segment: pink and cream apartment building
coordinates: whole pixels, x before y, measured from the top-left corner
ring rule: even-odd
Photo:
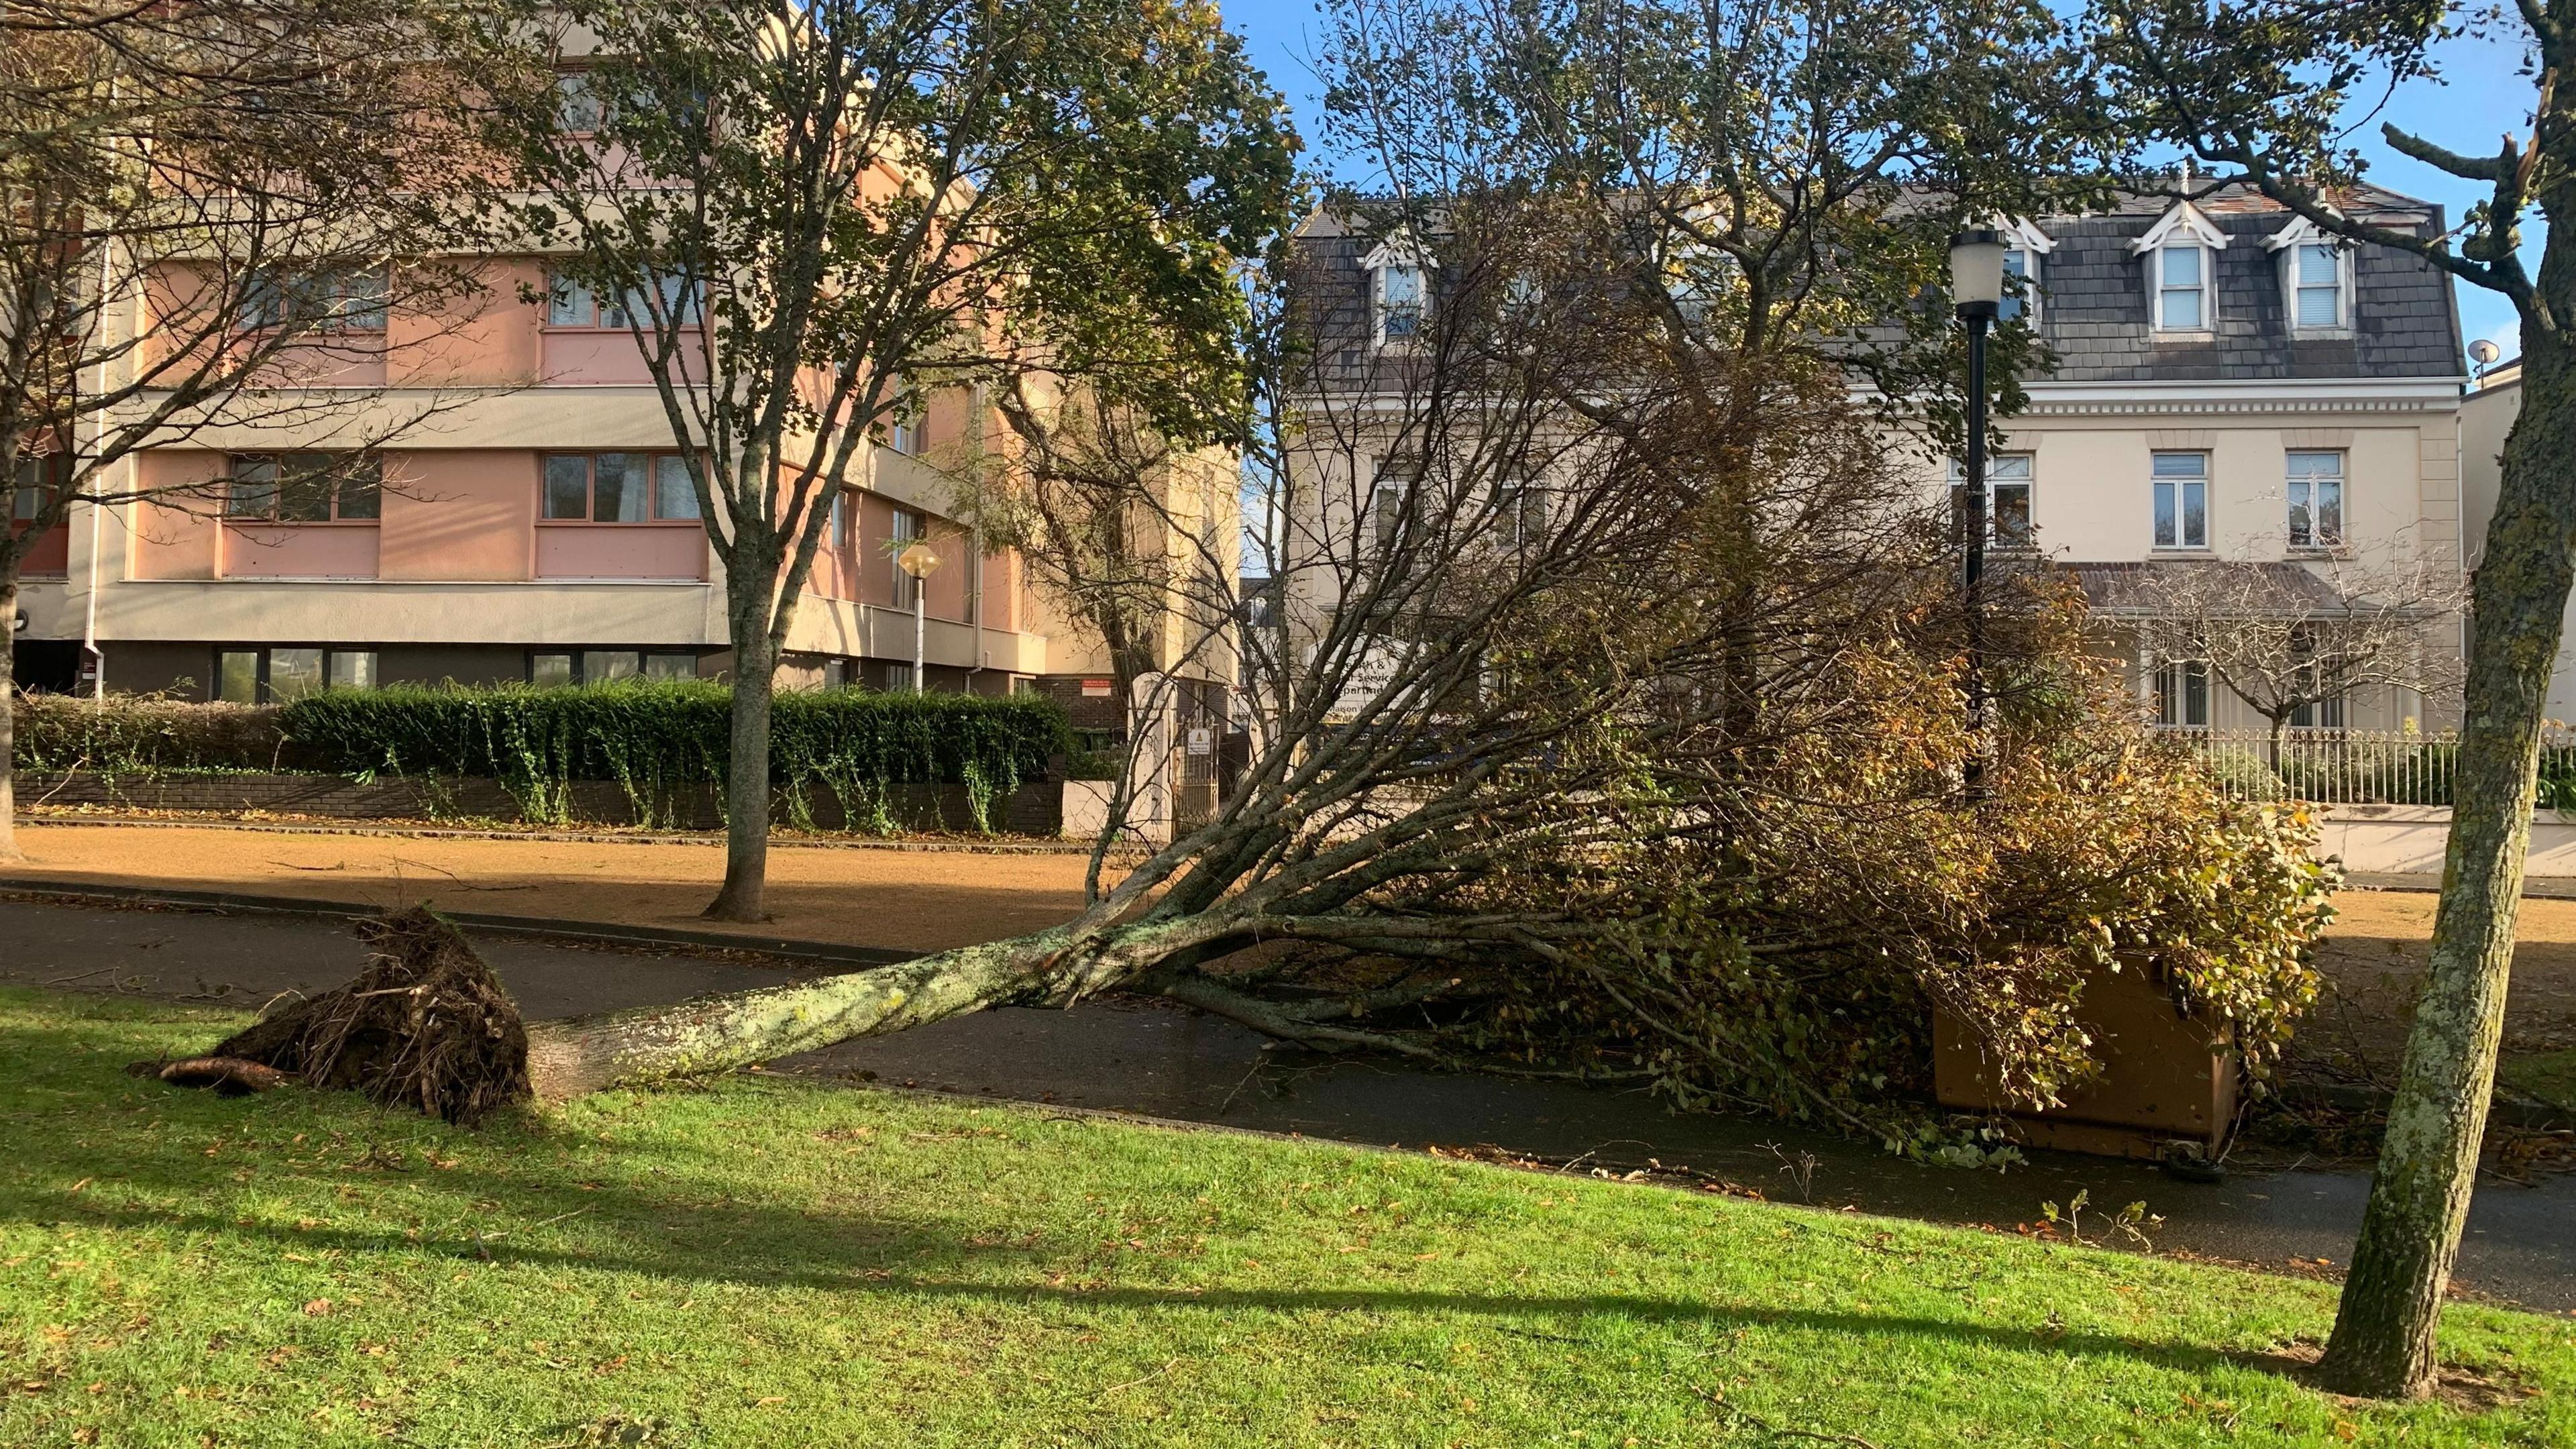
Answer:
[[[326,684],[576,682],[639,676],[723,676],[729,665],[721,579],[675,454],[664,410],[623,320],[580,295],[550,294],[543,257],[492,258],[486,288],[468,316],[362,318],[385,337],[327,379],[352,399],[295,427],[214,428],[133,458],[106,489],[171,494],[75,515],[28,560],[18,655],[23,686],[86,688],[84,640],[94,642],[108,688],[193,699],[276,700]],[[1008,551],[979,552],[968,529],[942,513],[949,487],[928,460],[999,434],[961,392],[938,397],[876,448],[837,507],[789,642],[780,684],[908,687],[915,653],[914,587],[924,589],[926,687],[1003,694],[1046,672],[1049,640],[1032,629],[1021,565]],[[918,586],[893,564],[895,549],[926,537],[943,564]],[[391,436],[382,449],[353,449],[347,439]]]

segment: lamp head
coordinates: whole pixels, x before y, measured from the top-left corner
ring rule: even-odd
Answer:
[[[1953,301],[1960,318],[1996,318],[2003,297],[2006,244],[2001,233],[1989,227],[1962,231],[1952,237],[1949,251]]]
[[[918,580],[926,578],[940,566],[941,560],[936,550],[927,541],[917,541],[907,545],[896,556],[897,565],[908,575]]]

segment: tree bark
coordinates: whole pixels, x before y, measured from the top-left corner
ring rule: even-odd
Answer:
[[[2321,1377],[2338,1391],[2386,1397],[2420,1397],[2435,1386],[2437,1320],[2467,1213],[2493,1085],[2535,789],[2539,733],[2576,560],[2576,371],[2560,334],[2526,328],[2522,409],[2504,452],[2499,500],[2474,581],[2474,629],[2443,884],[2427,971],[2370,1196]],[[2560,254],[2553,244],[2543,280]]]
[[[0,865],[20,863],[24,858],[15,838],[14,759],[14,717],[16,702],[14,667],[18,587],[15,578],[0,579]]]
[[[537,1098],[555,1102],[612,1087],[735,1069],[861,1037],[888,1034],[997,1005],[1030,1000],[1062,1005],[1135,977],[1201,941],[1203,923],[1179,919],[1104,928],[1089,917],[1030,935],[932,954],[912,962],[695,1001],[529,1024],[529,1074]]]
[[[769,589],[755,589],[748,579],[732,585],[729,616],[734,655],[729,754],[725,791],[727,836],[726,873],[720,892],[703,913],[704,918],[737,922],[765,921],[765,877],[771,797],[770,732],[776,658],[769,615]]]

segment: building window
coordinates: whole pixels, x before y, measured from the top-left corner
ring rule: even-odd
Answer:
[[[2327,549],[2340,547],[2343,541],[2345,455],[2341,451],[2289,452],[2286,484],[2288,541],[2292,548]]]
[[[2033,505],[2034,455],[2022,453],[1994,455],[1987,460],[1988,540],[1991,546],[2010,548],[2030,547],[2033,541]],[[1968,504],[1963,463],[1954,459],[1949,466],[1955,534],[1963,543],[1967,537]]]
[[[22,455],[17,463],[13,480],[11,518],[15,523],[29,523],[41,515],[51,497],[63,491],[69,470],[67,457],[62,452],[38,456]]]
[[[2036,329],[2039,324],[2038,266],[2036,254],[2025,247],[2009,248],[2005,254],[2006,288],[1996,314],[2001,323],[2025,318],[2029,327]]]
[[[1368,502],[1371,538],[1376,556],[1383,558],[1394,550],[1402,533],[1407,496],[1420,476],[1420,464],[1415,460],[1404,456],[1379,460],[1376,464]]]
[[[636,650],[597,649],[576,651],[532,652],[529,656],[528,682],[539,687],[560,687],[607,683],[642,678],[655,680],[695,678],[698,669],[694,653],[648,653]]]
[[[847,552],[852,545],[851,517],[852,511],[848,490],[835,490],[830,500],[828,524],[830,546],[836,551]]]
[[[214,698],[220,702],[243,704],[283,704],[318,693],[325,688],[342,689],[375,688],[379,682],[379,657],[377,651],[298,646],[218,650],[216,657]]]
[[[887,420],[886,444],[890,451],[906,456],[918,456],[925,448],[925,420],[922,415],[921,400],[898,381],[895,387],[897,396]]]
[[[699,515],[696,493],[685,460],[676,454],[601,453],[597,454],[548,454],[543,457],[542,519],[559,522],[630,523],[696,521]]]
[[[240,329],[251,331],[293,326],[316,331],[383,332],[387,326],[388,270],[382,267],[343,267],[304,273],[287,273],[271,269],[257,272],[245,280],[238,320]]]
[[[2168,661],[2159,666],[2155,676],[2157,723],[2165,728],[2207,728],[2210,723],[2209,669],[2205,661]]]
[[[342,522],[375,522],[381,519],[381,458],[375,454],[300,452],[296,453],[235,455],[229,459],[225,506],[226,518],[292,524]]]
[[[1495,537],[1499,545],[1512,551],[1529,551],[1543,546],[1547,537],[1549,509],[1546,491],[1537,484],[1522,482],[1498,482],[1494,488]]]
[[[905,509],[895,509],[892,514],[889,550],[889,566],[893,575],[895,607],[913,609],[921,598],[922,581],[903,570],[900,561],[901,552],[911,544],[927,537],[926,519],[919,513]]]
[[[2206,330],[2209,325],[2209,253],[2205,247],[2183,244],[2163,246],[2157,250],[2157,306],[2156,326],[2159,330],[2180,331]]]
[[[2154,544],[2155,548],[2208,548],[2207,496],[2209,463],[2206,452],[2157,452],[2152,459]]]
[[[1391,262],[1374,270],[1375,310],[1378,339],[1381,344],[1409,342],[1421,336],[1427,311],[1427,270],[1416,264]]]
[[[915,691],[914,669],[910,663],[891,662],[884,665],[885,690],[892,693],[909,693]]]
[[[559,129],[573,136],[591,136],[601,129],[608,119],[608,104],[594,73],[587,70],[559,72],[554,81],[556,123]]]
[[[2338,730],[2345,727],[2346,715],[2344,698],[2339,694],[2313,703],[2299,705],[2292,710],[2288,725],[2293,728]]]
[[[2343,327],[2344,249],[2329,243],[2301,243],[2291,248],[2293,325],[2299,329],[2334,329]]]
[[[599,296],[589,284],[570,276],[549,273],[547,327],[557,329],[594,329],[625,330],[635,326],[654,327],[654,311],[641,290],[630,289],[610,299]],[[651,284],[658,293],[664,318],[683,325],[698,323],[703,314],[703,287],[682,276],[671,274],[656,277]]]

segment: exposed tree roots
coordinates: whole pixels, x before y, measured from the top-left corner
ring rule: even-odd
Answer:
[[[217,1045],[208,1057],[149,1068],[163,1080],[235,1092],[266,1089],[284,1074],[317,1086],[361,1091],[381,1103],[409,1106],[466,1126],[530,1095],[527,1034],[515,1002],[454,926],[425,908],[416,907],[363,923],[358,930],[375,955],[356,979],[277,1011]]]

